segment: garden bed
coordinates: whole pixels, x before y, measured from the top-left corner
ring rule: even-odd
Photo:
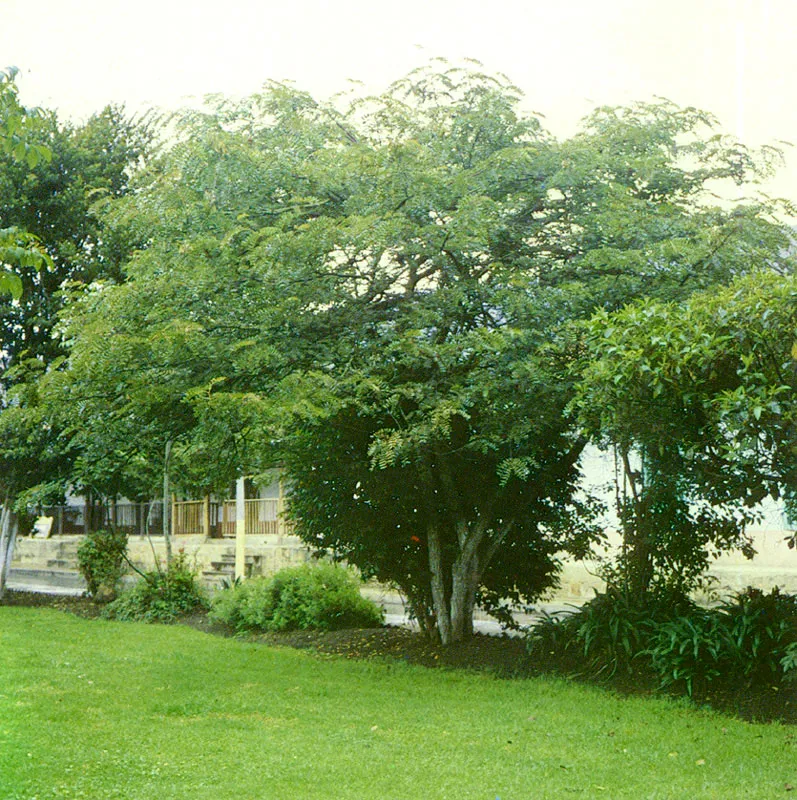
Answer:
[[[550,671],[530,661],[522,638],[517,637],[476,635],[463,642],[445,647],[432,643],[419,633],[399,627],[385,627],[374,629],[352,629],[337,631],[297,631],[251,635],[245,638],[268,645],[310,650],[324,656],[334,656],[353,659],[387,659],[436,668],[451,668],[488,671],[502,678],[526,677]],[[744,690],[737,693],[721,692],[706,698],[705,703],[722,711],[752,721],[778,721],[790,724],[797,724],[797,685],[786,692],[763,687],[757,691]],[[98,618],[103,607],[84,597],[69,597],[28,592],[8,591],[1,604],[16,606],[50,607],[86,618]],[[180,623],[213,635],[232,636],[233,632],[225,626],[212,623],[203,612],[182,619]],[[652,694],[653,688],[650,684],[636,685],[627,681],[604,683],[607,688],[625,694]]]

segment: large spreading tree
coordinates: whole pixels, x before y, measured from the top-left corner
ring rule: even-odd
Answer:
[[[66,314],[63,334],[72,347],[68,369],[47,379],[59,383],[84,467],[111,473],[120,488],[140,474],[140,457],[174,441],[185,484],[218,484],[232,476],[280,464],[291,484],[290,511],[307,543],[347,558],[369,574],[396,582],[408,595],[421,622],[449,643],[469,633],[476,600],[496,610],[501,599],[534,598],[554,583],[560,553],[583,554],[596,537],[595,505],[579,493],[579,458],[586,443],[571,406],[584,351],[577,322],[643,295],[681,302],[694,292],[779,258],[788,238],[768,203],[717,207],[710,202],[721,181],[746,183],[769,169],[771,153],[755,154],[715,132],[709,115],[663,103],[597,110],[574,138],[560,142],[545,132],[536,116],[521,113],[519,92],[505,81],[465,69],[414,72],[381,96],[324,106],[302,92],[276,85],[242,102],[225,101],[182,118],[175,145],[137,179],[136,191],[109,207],[106,223],[119,238],[144,242],[125,265],[125,285],[97,287]]]

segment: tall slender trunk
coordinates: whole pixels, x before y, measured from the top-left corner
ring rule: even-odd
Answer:
[[[163,480],[163,532],[166,551],[166,563],[168,568],[171,563],[172,559],[171,522],[170,516],[171,506],[171,499],[169,477],[169,471],[172,445],[172,441],[168,440],[165,446]]]
[[[0,600],[5,595],[8,570],[13,556],[14,549],[18,527],[16,517],[11,508],[7,499],[2,508],[2,512],[0,515]]]
[[[476,595],[482,575],[478,545],[465,548],[453,566],[452,571],[451,614],[452,641],[459,641],[473,634],[473,618],[476,600]],[[481,534],[477,537],[481,541]]]
[[[6,558],[7,542],[9,534],[9,527],[10,511],[7,500],[3,504],[0,513],[0,600],[5,592],[6,576],[7,572],[6,567]]]
[[[473,605],[470,601],[469,594],[472,583],[471,576],[471,565],[467,563],[456,563],[452,571],[452,582],[450,606],[451,610],[451,642],[461,641],[472,629],[472,621]]]
[[[647,593],[653,578],[653,554],[651,546],[650,525],[652,521],[650,517],[649,500],[645,494],[642,473],[632,469],[627,449],[623,449],[622,456],[624,477],[630,489],[633,512],[632,519],[626,523],[623,533],[623,545],[626,586],[633,596],[640,597]]]

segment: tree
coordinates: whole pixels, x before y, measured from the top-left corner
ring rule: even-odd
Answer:
[[[128,120],[121,108],[109,106],[78,127],[60,122],[53,112],[40,111],[37,128],[29,133],[32,146],[47,147],[52,157],[33,164],[19,162],[10,156],[0,157],[0,218],[5,224],[33,235],[47,258],[49,268],[41,271],[35,263],[21,263],[16,271],[21,294],[15,301],[0,298],[0,335],[2,343],[2,365],[9,369],[20,359],[35,358],[48,363],[66,352],[52,330],[66,297],[62,290],[68,285],[75,293],[98,279],[122,280],[120,265],[133,243],[101,231],[98,217],[92,210],[93,205],[124,195],[128,187],[130,170],[146,154],[151,135],[148,126]]]
[[[20,105],[15,81],[18,69],[12,68],[0,72],[0,152],[8,159],[30,169],[50,159],[50,151],[45,144],[33,140],[42,113],[37,109],[26,108]],[[22,282],[11,267],[31,267],[40,268],[49,262],[38,246],[37,239],[28,231],[11,224],[3,217],[0,232],[0,295],[7,293],[18,300],[22,292]]]
[[[30,138],[39,116],[38,110],[25,108],[19,104],[17,87],[15,83],[16,69],[0,72],[0,151],[10,159],[31,168],[50,157],[49,149],[45,145],[33,143]],[[40,268],[48,264],[48,258],[42,251],[35,236],[15,226],[10,226],[4,218],[0,230],[0,296],[7,294],[18,300],[22,292],[22,282],[11,266]],[[10,500],[10,490],[6,488],[0,515],[0,598],[4,592],[7,572],[17,532],[17,522],[12,511]]]
[[[54,113],[24,111],[17,104],[12,72],[0,86],[6,111],[5,146],[0,148],[0,219],[18,243],[28,246],[28,256],[14,249],[14,271],[8,284],[14,296],[0,296],[0,485],[6,534],[0,556],[7,565],[14,543],[10,534],[17,522],[15,511],[24,511],[25,491],[39,485],[38,500],[62,494],[70,475],[74,452],[63,440],[58,422],[45,411],[49,387],[38,379],[62,367],[65,348],[54,332],[57,316],[67,296],[75,297],[97,278],[119,279],[118,263],[129,244],[100,233],[99,223],[89,210],[100,198],[120,197],[126,190],[131,166],[144,154],[149,138],[148,130],[127,120],[120,109],[108,108],[78,128],[59,123]]]
[[[96,465],[109,464],[107,443],[130,442],[122,465],[133,464],[146,445],[131,432],[153,425],[179,442],[183,457],[217,448],[228,473],[281,464],[291,483],[290,510],[305,541],[348,558],[368,573],[394,580],[408,593],[420,618],[449,643],[468,634],[477,597],[493,607],[503,598],[535,598],[555,580],[559,552],[583,554],[597,535],[593,505],[580,497],[578,459],[586,442],[570,409],[582,351],[574,324],[599,308],[612,310],[641,294],[678,299],[777,256],[788,237],[765,203],[722,210],[706,202],[722,178],[744,183],[770,163],[711,131],[710,116],[664,103],[596,111],[579,135],[561,144],[543,131],[536,117],[519,112],[519,92],[505,81],[464,69],[415,72],[379,98],[357,98],[346,106],[320,105],[303,93],[278,85],[242,102],[219,101],[205,113],[183,117],[180,141],[142,176],[136,192],[108,208],[110,222],[147,242],[126,264],[126,286],[101,288],[66,321],[65,336],[73,341],[65,406],[84,454],[94,441]],[[238,419],[253,437],[235,434]]]
[[[623,567],[634,591],[644,591],[663,577],[687,587],[706,568],[710,554],[734,545],[753,555],[744,533],[745,524],[755,518],[755,506],[767,496],[793,504],[797,491],[797,408],[794,401],[797,378],[794,344],[797,339],[797,286],[794,275],[767,270],[738,279],[724,289],[695,294],[684,304],[643,301],[613,314],[600,314],[590,322],[589,357],[580,391],[579,405],[591,428],[618,446],[625,460],[630,494],[623,513],[627,536]],[[641,467],[634,470],[628,465],[632,453],[641,458]],[[791,263],[783,258],[781,268],[788,269]]]
[[[755,163],[732,142],[697,137],[708,116],[663,105],[599,111],[587,122],[584,134],[559,146],[532,121],[518,116],[512,88],[473,75],[450,72],[400,83],[368,120],[381,138],[366,145],[360,136],[335,159],[355,159],[357,185],[338,180],[345,214],[328,212],[290,235],[289,250],[279,268],[290,264],[292,301],[299,281],[307,295],[299,314],[285,310],[298,339],[326,344],[309,369],[295,370],[282,389],[294,408],[284,432],[282,455],[293,486],[290,502],[305,540],[334,549],[375,574],[396,580],[427,609],[445,643],[469,633],[475,598],[535,597],[552,583],[559,551],[583,554],[595,533],[589,513],[577,503],[578,459],[585,442],[568,411],[577,366],[568,323],[590,315],[595,307],[615,308],[640,293],[679,298],[745,268],[746,259],[774,258],[786,240],[784,230],[766,218],[765,207],[739,209],[735,215],[702,206],[707,180],[726,177],[742,180]]]

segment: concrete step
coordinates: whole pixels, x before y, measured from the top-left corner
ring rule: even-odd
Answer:
[[[69,570],[11,567],[8,572],[7,587],[12,589],[50,594],[81,595],[87,590],[85,582],[80,574]]]
[[[70,572],[75,572],[76,559],[63,558],[47,559],[45,569],[50,570]],[[28,562],[25,567],[31,569],[40,569],[42,568],[41,564],[35,564]]]

